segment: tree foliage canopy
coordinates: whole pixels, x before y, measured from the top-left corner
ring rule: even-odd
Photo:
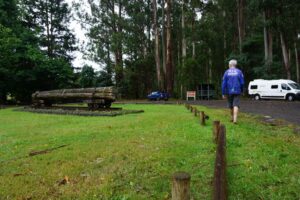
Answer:
[[[278,78],[288,78],[300,82],[298,50],[300,28],[300,2],[291,0],[265,0],[261,1],[255,0],[199,0],[130,0],[76,1],[70,8],[65,0],[0,0],[0,100],[4,102],[8,95],[19,101],[29,101],[31,93],[37,90],[44,90],[68,87],[83,87],[116,85],[122,93],[122,97],[131,98],[144,98],[147,93],[158,89],[171,91],[173,97],[183,97],[184,90],[196,90],[198,84],[207,83],[215,84],[217,89],[220,84],[222,76],[229,60],[233,58],[238,60],[238,67],[243,70],[247,82],[259,78],[273,79]],[[87,57],[101,65],[101,71],[95,71],[89,66],[83,66],[81,72],[75,72],[71,63],[73,57],[72,53],[77,49],[74,33],[68,28],[71,17],[81,22],[82,28],[86,29],[88,41],[82,49]],[[76,13],[73,17],[70,13]]]

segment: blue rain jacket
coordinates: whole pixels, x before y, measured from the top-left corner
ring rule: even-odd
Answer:
[[[222,93],[223,95],[240,94],[243,92],[244,82],[244,78],[243,74],[240,69],[234,68],[229,68],[224,74],[222,84]]]

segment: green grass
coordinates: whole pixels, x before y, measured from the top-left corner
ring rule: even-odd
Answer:
[[[293,135],[291,127],[274,127],[261,124],[256,117],[241,114],[239,125],[230,125],[226,110],[218,110],[199,107],[210,116],[207,126],[201,127],[197,118],[182,106],[174,105],[121,105],[125,109],[143,109],[146,113],[111,117],[88,117],[38,114],[14,111],[10,109],[0,110],[0,199],[112,199],[116,200],[131,199],[135,200],[146,199],[170,199],[171,181],[171,175],[177,171],[188,171],[192,177],[191,187],[193,199],[211,199],[212,188],[211,183],[213,175],[215,155],[215,146],[212,141],[212,120],[218,119],[225,123],[227,130],[227,154],[229,195],[230,199],[300,199],[300,181],[300,138]],[[26,157],[31,150],[43,150],[64,144],[70,145],[48,153],[30,157]],[[70,184],[62,185],[57,184],[67,175],[70,180]]]

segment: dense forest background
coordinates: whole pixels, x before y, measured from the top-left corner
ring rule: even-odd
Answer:
[[[30,102],[31,94],[37,90],[47,90],[61,88],[104,86],[114,85],[119,88],[122,98],[144,98],[147,93],[154,90],[166,90],[174,97],[183,98],[186,90],[195,90],[200,83],[213,83],[219,91],[223,73],[227,66],[228,61],[233,58],[237,59],[239,67],[243,70],[246,82],[259,78],[269,79],[278,78],[290,79],[299,82],[299,54],[300,30],[300,2],[293,0],[137,0],[78,0],[70,6],[63,0],[0,0],[0,104],[10,99],[20,102]],[[73,52],[81,49],[85,55],[102,67],[101,71],[95,71],[91,66],[85,65],[78,71],[72,66]],[[79,45],[74,33],[69,28],[70,20],[77,20],[87,32],[88,41],[83,46]]]

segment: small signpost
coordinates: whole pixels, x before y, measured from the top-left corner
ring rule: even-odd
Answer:
[[[187,91],[186,98],[187,102],[189,99],[190,98],[194,98],[195,101],[196,99],[196,91]]]

